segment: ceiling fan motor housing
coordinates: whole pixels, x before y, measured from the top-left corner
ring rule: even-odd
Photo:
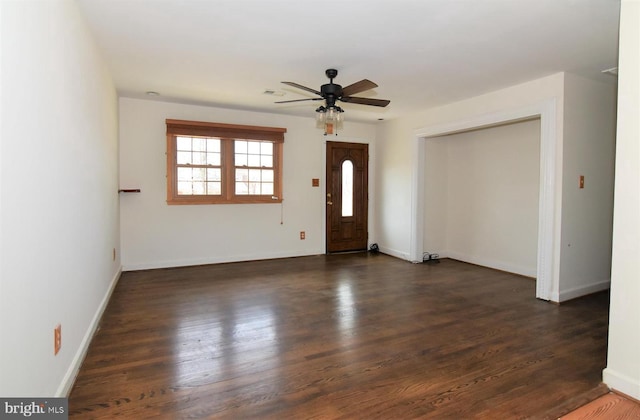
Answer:
[[[325,84],[321,86],[321,91],[322,97],[326,99],[327,107],[331,107],[335,106],[335,102],[342,97],[342,86],[334,83],[328,83],[330,84]]]

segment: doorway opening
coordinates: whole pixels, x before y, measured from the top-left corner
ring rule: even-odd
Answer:
[[[558,144],[556,129],[556,103],[554,98],[529,107],[483,115],[448,123],[424,127],[414,132],[414,141],[412,191],[412,222],[410,251],[410,259],[415,262],[422,262],[424,238],[426,141],[431,138],[536,118],[540,118],[540,180],[536,278],[536,297],[543,300],[556,300],[559,295],[558,272],[557,267],[559,234],[555,226],[557,205],[556,200],[556,168],[557,150],[561,150],[563,144]]]
[[[538,218],[539,205],[540,119],[525,121],[428,139],[426,143],[425,170],[425,210],[423,246],[426,253],[433,254],[534,278],[536,278]]]

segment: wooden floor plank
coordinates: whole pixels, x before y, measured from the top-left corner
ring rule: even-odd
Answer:
[[[146,417],[190,418],[541,418],[560,404],[599,386],[606,358],[608,296],[606,292],[556,305],[535,299],[535,280],[444,258],[440,264],[413,264],[380,254],[359,253],[131,272],[124,272],[108,306],[70,396],[70,416],[76,418]]]
[[[640,404],[622,396],[611,392],[581,407],[561,418],[561,420],[582,420],[605,419],[618,419],[623,420],[640,419]]]

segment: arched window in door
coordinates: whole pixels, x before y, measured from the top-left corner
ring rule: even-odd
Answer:
[[[353,162],[350,160],[345,160],[342,165],[342,212],[342,217],[349,217],[353,216]]]

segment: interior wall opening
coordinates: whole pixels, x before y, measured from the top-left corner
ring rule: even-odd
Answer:
[[[425,252],[536,278],[537,272],[538,231],[540,178],[540,118],[525,121],[509,122],[487,128],[481,128],[425,139],[425,147],[423,248]]]
[[[536,269],[536,299],[551,300],[552,296],[557,296],[559,289],[559,253],[560,231],[556,222],[559,218],[559,185],[556,172],[561,154],[563,138],[558,131],[558,117],[556,99],[550,98],[523,108],[508,109],[487,114],[470,115],[453,121],[425,126],[414,131],[414,137],[411,218],[410,259],[415,262],[422,262],[425,231],[425,218],[426,202],[425,197],[426,151],[428,139],[517,122],[539,119],[539,188],[537,256]]]

